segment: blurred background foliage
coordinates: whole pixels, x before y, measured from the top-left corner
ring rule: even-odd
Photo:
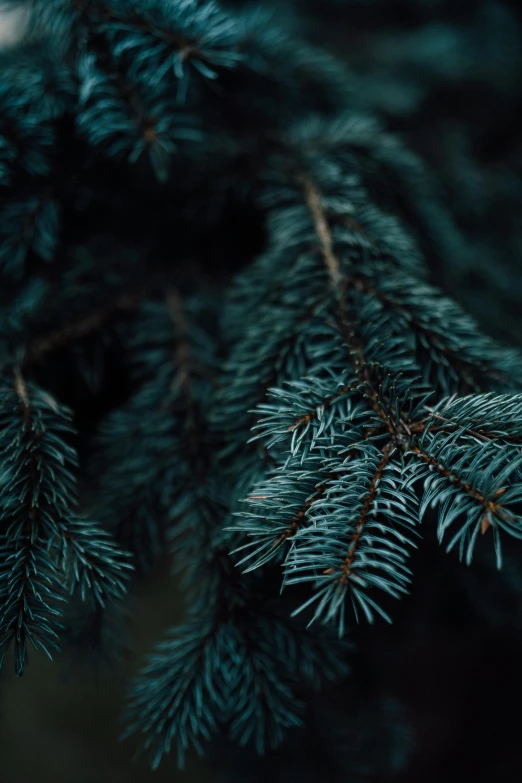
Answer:
[[[296,27],[304,37],[329,50],[350,67],[354,106],[377,115],[427,161],[461,231],[465,247],[457,264],[448,247],[445,253],[428,254],[436,282],[464,305],[490,334],[522,347],[522,126],[522,9],[515,0],[279,0],[272,5],[275,16]],[[510,560],[501,574],[478,565],[471,571],[452,568],[457,557],[446,557],[427,541],[410,599],[402,601],[394,626],[362,631],[355,664],[381,692],[392,686],[406,705],[415,736],[410,766],[392,778],[398,781],[521,781],[522,757],[518,720],[506,711],[507,694],[512,705],[522,693],[519,662],[522,648],[520,562]],[[132,762],[133,741],[118,742],[124,684],[138,668],[140,655],[150,649],[164,627],[182,619],[183,602],[165,562],[135,588],[130,625],[130,649],[119,672],[95,674],[79,667],[66,650],[54,665],[35,654],[26,675],[18,682],[6,667],[0,681],[0,779],[9,783],[37,780],[41,783],[116,783],[120,781],[220,781],[220,749],[203,760],[189,758],[186,771],[178,771],[174,754],[153,774],[144,759]],[[244,776],[238,771],[237,780],[286,780],[284,758],[272,753],[265,762],[252,759]],[[11,12],[0,15],[0,42],[5,48],[17,39],[24,21]],[[322,776],[319,731],[305,749],[312,769]],[[493,600],[505,579],[514,587],[513,606],[499,608]],[[376,772],[364,779],[386,780]]]

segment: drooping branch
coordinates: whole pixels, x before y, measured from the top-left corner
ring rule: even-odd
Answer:
[[[58,649],[59,612],[57,605],[63,597],[63,584],[51,551],[51,544],[57,539],[61,539],[63,514],[75,502],[65,461],[52,441],[59,431],[47,433],[41,411],[35,410],[30,391],[19,367],[14,370],[13,385],[2,390],[2,396],[7,404],[2,411],[3,427],[7,442],[3,444],[2,469],[4,473],[0,513],[3,531],[0,562],[1,582],[0,592],[3,608],[0,618],[0,664],[10,644],[14,642],[16,676],[22,676],[27,660],[27,642],[49,654]],[[57,406],[49,396],[41,394],[39,402],[46,409],[57,413]],[[13,409],[13,391],[20,408],[21,422],[12,419]],[[59,488],[54,487],[55,472],[63,482]]]

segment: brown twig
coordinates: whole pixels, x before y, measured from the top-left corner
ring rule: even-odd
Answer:
[[[383,448],[382,458],[377,467],[371,482],[369,490],[363,502],[362,509],[354,529],[347,555],[341,567],[340,582],[346,585],[349,580],[351,570],[363,532],[364,527],[366,523],[378,490],[378,485],[384,471],[389,462],[394,450],[393,445],[389,444]],[[328,574],[334,573],[334,568],[329,568],[323,573]]]
[[[338,260],[333,251],[333,238],[325,215],[321,205],[321,195],[316,186],[306,177],[302,179],[302,184],[307,205],[313,218],[315,228],[319,241],[321,250],[335,291],[338,291],[342,280],[340,265]]]

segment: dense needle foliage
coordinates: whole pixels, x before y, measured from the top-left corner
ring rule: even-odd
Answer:
[[[383,694],[340,718],[327,696],[349,676],[356,623],[392,621],[395,599],[405,599],[415,578],[410,556],[431,526],[447,551],[455,549],[468,566],[492,552],[500,569],[511,538],[522,539],[522,356],[484,335],[462,308],[434,285],[432,268],[443,256],[465,266],[472,257],[458,231],[464,212],[451,214],[440,195],[441,186],[404,142],[369,115],[374,109],[396,122],[400,108],[384,102],[378,77],[353,73],[260,10],[223,9],[211,0],[31,0],[24,42],[2,55],[0,90],[0,645],[2,660],[13,647],[16,675],[24,674],[30,645],[53,656],[62,642],[92,647],[104,658],[115,657],[130,579],[143,578],[168,551],[187,596],[186,620],[168,631],[129,688],[126,734],[141,733],[153,767],[173,748],[181,764],[191,747],[200,752],[218,736],[261,753],[321,728],[325,750],[351,775],[394,772],[406,765],[412,735],[400,704]],[[343,725],[342,737],[327,736],[328,721]]]

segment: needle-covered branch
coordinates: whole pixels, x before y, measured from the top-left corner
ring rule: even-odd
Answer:
[[[2,460],[0,519],[2,540],[0,554],[2,609],[0,623],[1,643],[3,656],[12,643],[14,648],[16,674],[22,675],[28,658],[28,643],[50,655],[58,649],[58,634],[61,627],[61,605],[67,594],[78,590],[83,600],[91,599],[101,604],[121,597],[126,588],[125,572],[129,567],[125,554],[116,548],[110,536],[88,522],[77,520],[76,453],[71,443],[74,435],[70,411],[56,402],[51,395],[25,380],[20,370],[16,368],[12,376],[4,374],[0,388],[0,432]]]
[[[376,588],[397,598],[407,590],[410,574],[405,563],[415,529],[427,505],[440,504],[439,539],[453,522],[456,530],[448,548],[458,543],[470,563],[477,534],[492,527],[498,559],[500,530],[519,538],[519,456],[508,439],[489,438],[480,425],[486,417],[494,434],[493,396],[441,399],[469,388],[515,389],[521,361],[516,352],[504,352],[480,334],[473,322],[418,274],[419,258],[400,227],[390,234],[387,220],[368,208],[362,173],[355,164],[359,147],[343,140],[338,126],[329,134],[325,125],[326,144],[307,132],[296,134],[274,160],[269,203],[271,217],[268,253],[250,273],[258,279],[262,263],[274,273],[265,279],[265,302],[274,291],[281,312],[276,327],[285,322],[288,334],[295,318],[293,307],[285,307],[286,288],[277,278],[284,261],[288,292],[302,285],[299,302],[327,301],[299,331],[303,346],[298,362],[280,369],[271,389],[260,394],[253,439],[261,439],[275,459],[269,479],[257,480],[247,497],[252,512],[239,509],[240,527],[250,538],[240,562],[250,570],[284,553],[284,584],[314,583],[316,593],[301,607],[316,606],[313,619],[338,620],[341,632],[345,624],[345,597],[350,594],[353,606],[371,621],[376,612],[390,619],[373,595]],[[232,377],[225,394],[244,394],[244,410],[251,404],[241,377],[258,377],[256,362],[262,358],[239,341],[234,351],[250,369]],[[496,429],[499,437],[503,422],[518,436],[513,420],[517,398],[503,396],[506,412]],[[267,319],[264,336],[266,346],[277,332]],[[301,276],[304,260],[315,273]],[[418,490],[425,484],[419,514]]]

